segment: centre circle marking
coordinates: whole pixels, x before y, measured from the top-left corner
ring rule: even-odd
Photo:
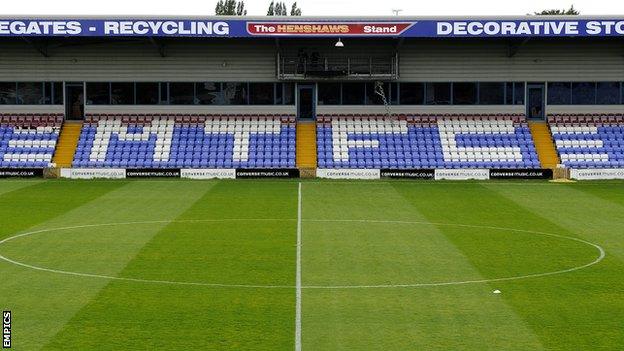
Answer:
[[[460,285],[506,281],[543,277],[567,273],[587,268],[601,262],[606,256],[605,250],[599,245],[582,239],[558,234],[536,231],[503,227],[419,221],[385,220],[351,219],[301,219],[302,222],[376,223],[385,224],[413,224],[499,230],[545,236],[578,242],[595,248],[599,254],[593,261],[582,265],[561,270],[507,277],[458,281],[400,284],[360,285],[302,285],[302,289],[358,289],[409,288]],[[67,275],[111,280],[160,284],[232,288],[271,289],[295,289],[295,285],[275,285],[233,284],[190,282],[146,279],[114,276],[59,270],[32,265],[12,259],[0,254],[0,260],[19,266],[39,271]],[[238,222],[253,221],[262,222],[279,221],[296,222],[298,219],[199,219],[191,220],[153,221],[143,221],[108,223],[61,227],[37,230],[10,236],[0,241],[0,246],[5,243],[16,239],[37,234],[76,229],[112,226],[155,224],[207,222]]]

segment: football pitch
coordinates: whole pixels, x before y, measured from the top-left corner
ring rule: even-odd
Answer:
[[[624,181],[560,184],[538,181],[494,182],[227,180],[215,181],[153,180],[113,181],[5,180],[0,181],[0,308],[12,311],[11,337],[14,350],[508,350],[615,350],[624,348]]]

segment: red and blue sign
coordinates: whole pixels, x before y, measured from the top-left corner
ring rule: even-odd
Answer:
[[[0,37],[48,37],[52,36],[65,37],[302,37],[346,37],[350,36],[371,37],[453,38],[472,37],[624,37],[624,19],[550,19],[542,17],[522,20],[399,20],[359,21],[353,20],[333,21],[239,20],[213,18],[208,20],[168,19],[36,19],[0,19]]]

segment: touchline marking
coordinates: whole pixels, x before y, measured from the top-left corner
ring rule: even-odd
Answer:
[[[297,231],[296,267],[296,319],[295,342],[295,351],[301,351],[302,347],[302,336],[301,338],[302,330],[302,284],[301,261],[302,237],[302,185],[299,181],[298,188],[298,198]]]
[[[145,221],[93,224],[44,229],[23,233],[8,237],[0,241],[0,246],[5,243],[23,237],[43,233],[66,230],[111,226],[171,223],[200,222],[259,221],[297,221],[298,231],[297,259],[298,265],[297,274],[300,279],[300,243],[301,223],[305,221],[310,222],[376,223],[397,224],[417,224],[437,226],[450,226],[481,229],[492,229],[548,236],[583,243],[596,249],[599,253],[598,257],[591,262],[583,265],[556,271],[508,277],[475,280],[397,284],[357,285],[302,285],[300,280],[297,285],[228,284],[216,283],[189,282],[121,277],[59,270],[36,266],[17,261],[0,254],[0,259],[12,264],[39,271],[75,276],[93,278],[144,283],[232,288],[279,289],[296,289],[299,297],[301,289],[364,289],[387,288],[409,288],[459,285],[518,280],[562,274],[580,270],[594,265],[602,261],[606,255],[605,251],[600,245],[578,238],[558,234],[527,230],[492,226],[486,226],[463,224],[427,222],[423,221],[352,219],[302,219],[300,209],[298,205],[298,219],[290,219],[204,219]],[[302,192],[299,190],[298,201]]]

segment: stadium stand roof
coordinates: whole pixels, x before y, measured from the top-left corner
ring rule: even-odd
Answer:
[[[624,16],[611,15],[609,16],[519,16],[418,17],[263,17],[241,17],[219,16],[204,17],[134,16],[70,16],[66,17],[50,16],[41,17],[25,16],[0,17],[0,37],[23,36],[33,37],[42,36],[81,37],[282,37],[402,37],[406,38],[489,37],[624,37]]]

